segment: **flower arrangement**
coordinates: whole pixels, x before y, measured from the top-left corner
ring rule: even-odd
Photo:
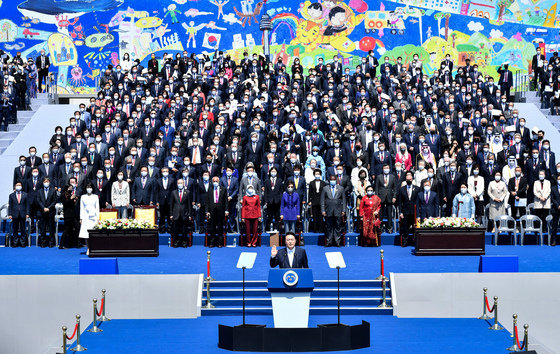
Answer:
[[[142,220],[130,219],[107,219],[103,220],[99,220],[94,227],[94,229],[99,230],[113,230],[136,229],[151,229],[155,227],[155,225],[153,225],[147,221]]]
[[[481,226],[477,222],[472,219],[464,218],[452,217],[432,218],[425,219],[420,225],[420,227],[427,228],[476,228]]]

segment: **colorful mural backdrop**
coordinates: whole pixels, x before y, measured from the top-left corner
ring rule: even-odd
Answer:
[[[307,1],[252,0],[28,0],[0,2],[1,13],[8,18],[0,19],[0,48],[13,55],[20,50],[25,57],[35,57],[43,48],[47,51],[58,77],[58,92],[93,92],[96,79],[108,64],[116,65],[125,53],[145,64],[153,52],[160,59],[164,53],[188,52],[213,54],[216,49],[224,50],[238,60],[245,51],[261,53],[264,36],[259,27],[261,15],[267,13],[272,19],[272,30],[269,35],[273,60],[280,60],[290,67],[293,56],[299,56],[304,67],[314,66],[320,57],[330,61],[335,55],[342,59],[344,64],[353,67],[359,63],[359,58],[372,49],[378,57],[387,55],[392,61],[402,55],[404,63],[410,61],[415,52],[425,61],[427,72],[431,74],[440,60],[448,53],[459,66],[468,58],[486,73],[496,76],[496,67],[507,60],[514,71],[530,72],[531,59],[537,45],[545,45],[547,55],[557,50],[560,40],[560,19],[556,0],[397,0],[391,1],[337,0]]]

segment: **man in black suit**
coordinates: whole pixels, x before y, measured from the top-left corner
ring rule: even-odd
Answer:
[[[375,186],[376,195],[378,195],[381,200],[381,206],[383,214],[382,219],[386,216],[387,222],[387,228],[389,233],[393,233],[392,226],[392,207],[396,201],[397,192],[396,177],[390,173],[390,167],[388,164],[384,164],[382,170],[382,174],[376,177]]]
[[[184,181],[180,178],[177,182],[177,190],[173,190],[171,193],[170,208],[170,218],[173,224],[173,247],[187,247],[187,232],[189,224],[192,219],[192,195],[184,186]]]
[[[327,227],[327,231],[325,245],[327,247],[335,246],[340,248],[342,241],[343,224],[342,220],[345,214],[346,202],[346,196],[343,187],[336,184],[336,178],[334,175],[329,178],[329,184],[322,189],[321,196],[321,210],[323,217],[325,217]]]
[[[50,184],[50,179],[47,177],[43,179],[43,188],[38,190],[36,193],[36,203],[39,214],[39,220],[40,236],[38,241],[40,248],[49,247],[54,247],[56,234],[55,233],[55,207],[56,201],[55,186]],[[47,229],[48,228],[49,236],[47,239]]]
[[[406,185],[401,187],[400,188],[398,194],[398,204],[400,207],[400,226],[401,246],[406,247],[409,242],[410,232],[411,227],[414,227],[415,221],[415,209],[417,197],[419,190],[419,188],[413,185],[413,173],[409,170],[406,174]]]
[[[422,221],[427,218],[432,217],[437,217],[439,209],[439,203],[437,194],[431,190],[431,183],[427,180],[423,180],[423,191],[418,192],[417,197],[416,206],[417,204],[417,217]]]
[[[505,95],[507,99],[508,103],[510,100],[510,92],[511,88],[513,85],[513,76],[512,71],[509,70],[509,64],[507,63],[500,66],[497,71],[500,75],[499,82],[498,82],[500,87],[501,93]]]
[[[271,251],[270,266],[273,268],[277,266],[277,265],[281,268],[308,268],[308,261],[307,257],[306,252],[303,248],[295,247],[296,241],[295,233],[289,232],[285,236],[286,248],[281,249],[277,250],[276,246],[273,246]]]
[[[263,201],[266,205],[266,226],[272,225],[271,231],[272,230],[279,228],[280,216],[280,208],[281,200],[283,192],[283,184],[281,180],[278,176],[278,171],[276,167],[273,167],[269,172],[267,178],[264,183],[264,190]],[[263,180],[265,177],[263,175]]]
[[[15,186],[17,182],[21,182],[23,184],[24,181],[28,179],[31,174],[31,168],[28,166],[26,166],[26,157],[22,155],[19,158],[20,165],[14,169],[13,180],[13,185]]]
[[[559,238],[557,237],[558,224],[560,217],[560,174],[555,177],[557,181],[556,185],[551,186],[551,215],[553,216],[551,228],[551,234],[550,245],[555,246]]]
[[[310,226],[312,231],[318,233],[322,233],[324,229],[323,219],[321,215],[321,196],[323,188],[328,185],[322,180],[322,174],[320,169],[316,169],[314,172],[315,180],[309,183],[308,195],[309,199],[308,200],[311,211],[311,215],[312,221]]]
[[[36,58],[36,65],[38,72],[38,78],[39,92],[43,92],[43,81],[46,81],[46,79],[49,73],[50,62],[49,58],[46,54],[44,49],[41,50],[41,54],[40,56]]]
[[[164,166],[161,170],[162,177],[156,181],[155,193],[155,197],[156,205],[160,212],[159,221],[159,228],[160,232],[164,232],[166,228],[166,224],[171,226],[170,215],[171,191],[175,189],[174,183],[175,183],[174,179],[169,174],[169,168]],[[171,228],[168,226],[167,231]]]
[[[15,190],[9,197],[8,218],[12,220],[12,238],[11,243],[12,247],[16,247],[19,245],[22,247],[26,247],[27,242],[25,232],[25,220],[30,216],[28,194],[22,191],[22,182],[18,181],[15,184]]]
[[[525,208],[515,206],[518,201],[522,198],[527,198],[527,194],[528,186],[526,177],[522,175],[522,169],[518,165],[515,169],[515,176],[510,178],[508,182],[509,198],[509,203],[512,209],[512,216],[515,218],[525,215]],[[554,189],[555,185],[550,188]]]
[[[153,205],[153,181],[148,176],[148,172],[147,167],[141,167],[141,176],[135,179],[132,188],[132,201],[134,205]]]
[[[444,196],[443,199],[446,204],[446,216],[451,216],[452,208],[452,203],[453,199],[460,191],[460,185],[464,182],[464,178],[460,171],[457,170],[457,166],[456,162],[451,162],[450,167],[450,171],[446,173],[442,176],[444,192]]]
[[[207,195],[207,200],[205,204],[206,212],[206,216],[209,221],[208,239],[207,242],[208,247],[212,247],[216,246],[221,248],[223,245],[223,234],[225,219],[229,214],[228,207],[228,197],[226,188],[220,187],[220,181],[218,176],[214,176],[212,179],[212,185]]]
[[[547,64],[545,56],[542,53],[542,49],[539,47],[537,47],[537,54],[534,55],[532,59],[532,65],[531,65],[534,75],[533,79],[533,83],[536,90],[538,84],[542,79],[544,72],[544,68]]]

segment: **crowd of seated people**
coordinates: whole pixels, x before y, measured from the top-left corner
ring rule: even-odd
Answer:
[[[86,104],[81,104],[66,127],[56,127],[49,149],[38,156],[35,148],[29,149],[29,156],[21,156],[13,175],[15,191],[10,197],[10,209],[13,213],[15,245],[26,245],[21,233],[25,217],[40,220],[41,246],[51,246],[56,202],[64,203],[65,231],[60,247],[79,246],[78,229],[85,218],[95,217],[95,209],[79,201],[81,195],[97,196],[97,208],[118,208],[119,217],[130,216],[131,207],[143,205],[157,206],[159,230],[171,232],[174,247],[186,246],[189,231],[208,233],[207,246],[224,246],[224,232],[241,232],[246,246],[258,246],[259,231],[301,232],[304,221],[308,232],[325,233],[325,246],[341,246],[344,232],[360,232],[362,246],[378,246],[381,232],[400,233],[403,247],[412,243],[412,230],[418,220],[439,216],[457,216],[481,221],[487,217],[490,232],[496,217],[508,214],[518,219],[528,210],[544,222],[549,213],[553,216],[552,233],[556,235],[560,206],[560,169],[543,130],[528,127],[510,99],[512,73],[507,64],[499,67],[499,78],[480,73],[476,64],[456,65],[448,54],[432,75],[426,74],[417,54],[409,63],[384,57],[378,60],[370,51],[355,68],[345,67],[337,55],[328,61],[320,58],[315,66],[304,70],[297,57],[291,58],[291,69],[281,62],[271,63],[262,56],[245,54],[238,63],[219,51],[211,55],[165,54],[160,60],[153,55],[145,67],[125,57],[116,67],[109,66],[102,75],[100,91]]]

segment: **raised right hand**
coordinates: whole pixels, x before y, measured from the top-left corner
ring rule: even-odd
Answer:
[[[271,255],[271,257],[276,257],[276,256],[278,252],[276,246],[274,246],[276,245],[272,246]]]

